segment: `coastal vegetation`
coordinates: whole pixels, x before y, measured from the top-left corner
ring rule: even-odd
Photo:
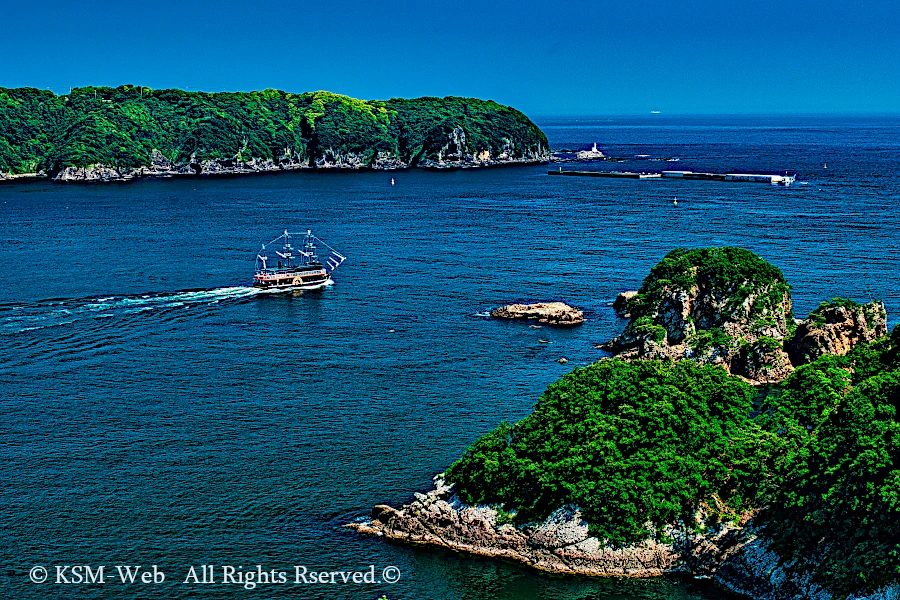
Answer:
[[[549,387],[540,399],[533,413],[515,425],[503,424],[476,441],[446,473],[464,503],[499,505],[518,525],[538,523],[559,506],[578,505],[594,536],[622,545],[658,536],[663,526],[680,519],[701,528],[723,520],[739,521],[752,515],[794,570],[809,570],[818,583],[841,595],[877,588],[900,579],[900,374],[896,357],[900,333],[863,346],[844,357],[827,356],[803,366],[768,393],[758,413],[753,411],[751,387],[722,368],[688,361],[608,359],[574,371]]]
[[[503,424],[474,444],[447,473],[463,501],[478,504],[498,504],[515,513],[515,523],[540,522],[558,507],[573,504],[581,508],[594,536],[620,543],[637,543],[653,534],[647,524],[661,525],[692,514],[702,506],[723,518],[736,518],[745,501],[736,493],[731,465],[742,458],[734,438],[745,430],[753,393],[750,386],[716,367],[698,365],[692,362],[634,361],[610,359],[576,370],[550,386],[541,397],[533,413],[514,426]]]
[[[793,313],[790,287],[780,269],[751,252],[739,247],[673,249],[651,270],[638,291],[619,294],[619,313],[630,319],[621,335],[605,345],[605,349],[622,358],[649,358],[690,359],[702,364],[723,365],[729,373],[759,384],[773,384],[784,380],[795,368],[828,354],[844,355],[858,342],[870,342],[886,333],[886,315],[883,304],[877,301],[861,304],[851,300],[836,298],[817,307],[805,321],[798,322]]]
[[[224,161],[223,168],[263,163],[316,166],[324,162],[340,163],[352,156],[353,164],[371,167],[388,160],[388,166],[413,166],[424,160],[463,159],[467,156],[489,157],[493,160],[543,158],[549,147],[544,133],[521,112],[492,101],[452,97],[365,101],[323,91],[297,94],[274,90],[247,92],[207,93],[127,85],[114,88],[98,87],[75,88],[66,96],[32,88],[0,89],[0,173],[16,174],[42,172],[53,174],[70,167],[106,166],[118,169],[134,169],[165,161],[174,165],[196,165],[195,171],[209,161]]]
[[[791,319],[789,287],[780,271],[745,249],[673,250],[653,270],[629,305],[632,330],[659,345],[676,330],[691,351],[680,355],[631,355],[609,358],[573,371],[547,388],[530,416],[515,424],[502,424],[476,441],[446,473],[463,502],[497,506],[517,526],[535,526],[560,507],[577,506],[594,536],[620,547],[650,539],[664,541],[666,526],[679,521],[701,530],[720,522],[752,523],[767,537],[789,571],[809,574],[813,581],[841,597],[900,580],[900,326],[888,335],[858,340],[844,354],[827,353],[785,370],[778,381],[754,390],[745,379],[730,373],[728,362],[707,363],[708,348],[730,344],[737,334],[739,347],[757,349],[763,355],[782,355],[786,337],[832,327],[830,336],[840,336],[840,327],[862,327],[868,333],[884,322],[883,305],[838,299],[820,305],[799,328],[786,328],[786,317]],[[856,316],[841,322],[833,314]]]
[[[766,290],[765,294],[754,298],[748,309],[750,320],[777,312],[785,294],[789,293],[789,287],[781,270],[750,251],[739,247],[715,247],[694,249],[677,248],[667,253],[663,259],[653,267],[636,296],[628,303],[632,317],[653,317],[657,306],[671,295],[673,290],[686,291],[701,287],[714,295],[727,297],[727,301],[723,307],[732,310],[741,310],[743,303],[760,290]],[[727,311],[720,310],[715,316],[723,320],[729,316]]]
[[[765,456],[772,463],[771,481],[759,499],[765,529],[784,558],[796,560],[799,567],[813,570],[818,581],[840,594],[874,590],[883,585],[900,579],[900,396],[900,365],[897,356],[900,328],[896,328],[892,337],[858,347],[845,357],[824,356],[798,369],[767,402],[757,421],[774,436]]]

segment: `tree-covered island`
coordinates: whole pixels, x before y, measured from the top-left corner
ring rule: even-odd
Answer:
[[[521,112],[492,101],[454,97],[363,101],[325,91],[295,94],[274,90],[251,92],[207,93],[126,85],[115,88],[97,87],[75,88],[66,96],[32,88],[0,89],[0,179],[37,173],[59,181],[120,181],[149,176],[255,173],[318,168],[389,169],[416,167],[447,168],[540,162],[549,158],[549,145],[543,132]]]
[[[630,319],[622,335],[607,347],[617,355],[575,370],[547,388],[530,416],[513,425],[504,423],[480,438],[436,482],[436,488],[400,509],[377,505],[369,522],[352,524],[357,531],[524,562],[543,570],[591,575],[646,577],[680,573],[707,576],[729,590],[753,598],[896,598],[900,587],[900,327],[887,336],[883,304],[836,299],[824,302],[803,321],[793,318],[789,286],[779,269],[741,247],[671,251],[653,270],[627,302]]]

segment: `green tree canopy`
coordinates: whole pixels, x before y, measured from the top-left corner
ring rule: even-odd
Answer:
[[[77,88],[64,97],[33,88],[0,89],[0,172],[23,173],[102,164],[126,169],[149,165],[154,151],[179,164],[215,159],[251,161],[315,161],[326,156],[353,153],[370,163],[381,152],[407,163],[437,156],[448,142],[450,131],[462,131],[466,139],[465,153],[491,152],[495,158],[505,151],[515,158],[545,154],[549,147],[545,135],[523,113],[491,101],[455,97],[363,101],[327,92],[293,94],[276,90],[226,93],[187,92],[175,89],[155,90],[140,86],[125,85],[116,88],[100,87]]]

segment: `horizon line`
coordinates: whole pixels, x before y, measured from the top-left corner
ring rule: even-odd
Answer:
[[[633,117],[663,118],[668,117],[733,117],[737,116],[758,117],[781,117],[785,116],[806,117],[839,116],[843,117],[852,116],[867,116],[900,117],[900,110],[892,111],[868,111],[858,110],[836,111],[755,111],[733,112],[652,112],[648,111],[642,112],[579,113],[575,112],[547,113],[533,113],[529,118],[596,118]]]
[[[225,88],[205,89],[203,85],[192,89],[192,86],[176,87],[158,87],[129,83],[124,83],[117,85],[109,85],[97,84],[62,87],[49,86],[45,87],[27,86],[10,87],[0,84],[0,88],[13,89],[29,88],[49,91],[58,96],[67,96],[72,90],[80,88],[107,88],[114,89],[127,86],[155,90],[173,90],[214,94],[219,93],[249,93],[273,90],[295,95],[323,92],[344,96],[358,100],[381,102],[398,99],[439,98],[451,97],[477,99],[492,102],[518,110],[533,120],[540,118],[597,118],[620,117],[639,117],[643,116],[655,118],[676,117],[804,117],[900,117],[900,108],[889,110],[848,109],[844,110],[797,110],[793,109],[754,111],[688,111],[668,112],[655,109],[639,111],[585,112],[539,112],[529,113],[515,105],[488,98],[458,94],[440,95],[427,94],[414,96],[393,96],[389,98],[365,98],[323,89],[294,92],[279,88],[271,87],[256,89],[231,89]]]

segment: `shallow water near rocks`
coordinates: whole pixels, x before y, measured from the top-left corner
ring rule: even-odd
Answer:
[[[600,357],[594,347],[622,330],[610,306],[618,291],[637,288],[651,266],[674,246],[743,245],[782,268],[792,287],[798,316],[832,296],[885,300],[890,326],[900,313],[898,136],[900,119],[844,117],[538,119],[554,147],[589,147],[595,141],[611,156],[679,157],[679,163],[644,160],[578,166],[614,170],[797,170],[803,183],[787,189],[767,185],[548,177],[546,166],[434,173],[291,174],[228,179],[144,181],[126,185],[68,186],[39,183],[0,186],[0,468],[4,525],[0,532],[0,584],[10,598],[116,598],[296,596],[332,598],[544,598],[697,599],[723,596],[698,582],[553,578],[517,565],[383,542],[341,528],[379,503],[401,504],[431,483],[474,439],[502,421],[525,417],[547,383]],[[348,258],[328,288],[303,293],[262,294],[248,287],[258,246],[286,229],[311,229]],[[314,571],[399,567],[402,579],[393,585],[267,585],[255,589],[181,584],[191,564],[287,570],[301,564]],[[31,584],[28,569],[59,564],[157,564],[168,576],[161,586]],[[498,304],[562,300],[585,310],[586,324],[567,330],[484,318]]]

